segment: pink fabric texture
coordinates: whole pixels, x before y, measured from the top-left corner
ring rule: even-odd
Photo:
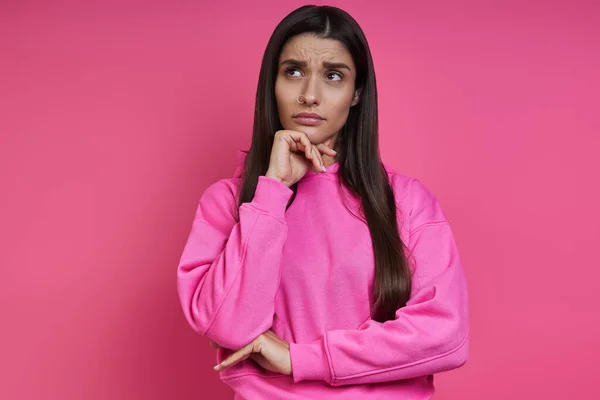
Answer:
[[[178,289],[185,316],[195,330],[224,346],[216,352],[218,362],[269,329],[290,343],[293,375],[287,376],[267,371],[248,359],[220,373],[221,379],[235,391],[237,399],[277,398],[294,399],[369,399],[430,399],[434,394],[433,374],[457,368],[467,362],[469,342],[469,315],[466,279],[451,228],[436,198],[419,180],[400,174],[385,165],[395,196],[400,235],[406,246],[413,278],[411,296],[407,305],[396,311],[395,319],[381,323],[370,319],[374,274],[373,250],[368,226],[360,216],[360,200],[337,183],[338,163],[331,165],[323,175],[310,171],[299,181],[297,194],[292,205],[285,210],[293,191],[282,183],[264,176],[259,177],[254,199],[237,209],[237,198],[245,152],[238,152],[239,163],[233,177],[213,183],[202,195],[178,268]]]

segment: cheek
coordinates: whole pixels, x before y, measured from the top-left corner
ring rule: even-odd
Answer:
[[[349,95],[345,94],[339,96],[335,101],[332,111],[334,111],[335,119],[338,120],[345,120],[349,112],[352,100],[351,97],[349,100]]]
[[[342,128],[346,121],[349,113],[351,103],[351,99],[349,100],[347,94],[339,94],[334,97],[330,99],[330,107],[327,109],[329,118],[328,124],[330,130],[337,131]]]
[[[275,89],[275,94],[277,105],[278,110],[281,112],[281,111],[285,111],[289,106],[289,99],[287,99],[287,97],[285,89],[280,84],[279,86],[276,82]]]
[[[276,84],[275,89],[275,95],[276,101],[278,108],[280,107],[282,102],[282,98],[280,93],[280,89]]]

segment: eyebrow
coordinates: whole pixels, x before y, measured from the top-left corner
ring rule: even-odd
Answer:
[[[330,69],[347,69],[348,71],[352,71],[350,67],[344,63],[338,62],[330,62],[324,61],[323,64],[324,67]],[[293,59],[288,59],[283,61],[279,64],[282,65],[287,64],[297,66],[306,67],[307,64],[306,61],[302,61]]]

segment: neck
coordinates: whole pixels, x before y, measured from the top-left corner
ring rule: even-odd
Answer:
[[[328,167],[338,161],[335,157],[328,156],[330,155],[323,154],[322,157],[323,162],[325,166],[326,167]],[[330,148],[335,149],[337,136],[338,136],[339,132],[336,132],[331,138],[331,142],[329,145]]]
[[[326,168],[327,167],[328,167],[336,162],[337,162],[337,160],[329,155],[323,154],[322,157],[323,162]]]

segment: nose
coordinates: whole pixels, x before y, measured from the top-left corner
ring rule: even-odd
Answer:
[[[303,96],[305,100],[305,104],[310,105],[319,105],[321,101],[320,95],[320,91],[318,78],[315,74],[305,81],[306,83],[304,87],[304,92]]]

